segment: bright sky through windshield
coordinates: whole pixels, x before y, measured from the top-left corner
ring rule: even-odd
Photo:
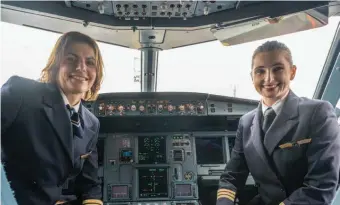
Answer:
[[[250,76],[251,57],[255,48],[267,40],[258,41],[229,47],[225,47],[218,41],[201,44],[170,50],[161,51],[159,55],[159,64],[158,91],[174,91],[203,92],[222,95],[233,96],[244,98],[259,99],[258,95],[253,88]],[[59,34],[1,22],[1,86],[11,75],[17,75],[38,80],[41,70],[45,65]],[[324,27],[274,38],[285,43],[291,49],[294,63],[298,66],[297,75],[292,85],[294,92],[300,96],[312,97],[339,22],[340,17],[331,17],[328,25]],[[136,58],[140,59],[140,51],[106,44],[99,43],[105,65],[105,78],[100,93],[115,92],[140,92],[140,84],[134,81],[135,70],[139,69],[135,62]]]
[[[222,95],[233,96],[235,92],[237,97],[255,99],[259,99],[259,96],[253,87],[250,75],[251,63],[252,54],[257,47],[268,40],[277,40],[286,44],[292,52],[293,62],[298,68],[296,77],[292,83],[292,88],[295,93],[300,96],[312,97],[335,33],[340,17],[335,18],[330,18],[330,22],[327,26],[320,28],[277,37],[248,43],[229,47],[225,47],[218,41],[175,49],[162,52],[159,59],[159,66],[158,91],[184,91],[205,92]]]

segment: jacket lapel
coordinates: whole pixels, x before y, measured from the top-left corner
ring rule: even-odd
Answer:
[[[46,92],[43,96],[43,107],[49,121],[57,135],[67,154],[73,165],[73,158],[72,137],[72,133],[71,124],[69,120],[69,116],[61,95],[58,89],[54,85],[50,84],[46,84],[47,88]]]
[[[82,121],[84,132],[84,136],[83,136],[86,140],[86,142],[88,142],[95,138],[94,137],[96,127],[94,127],[94,125],[88,114],[87,112],[86,114],[86,109],[81,103],[79,110],[79,111]]]
[[[264,140],[265,138],[264,144],[268,152],[269,156],[271,156],[275,148],[282,139],[298,122],[298,110],[299,98],[291,91],[290,91],[285,102],[284,103],[282,108],[281,113],[279,113],[273,122],[273,123],[265,135]]]

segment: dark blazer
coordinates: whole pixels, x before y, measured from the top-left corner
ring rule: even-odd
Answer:
[[[99,199],[102,197],[97,175],[98,164],[96,144],[98,139],[99,125],[98,119],[81,104],[79,112],[83,121],[84,135],[79,146],[82,153],[80,156],[73,156],[73,147],[72,143],[73,137],[69,115],[59,90],[56,85],[47,83],[42,83],[16,76],[12,76],[1,88],[1,135],[2,159],[8,178],[15,193],[15,197],[20,205],[51,205],[61,199],[61,192],[63,184],[70,178],[76,178],[76,185],[75,192],[81,200],[92,199]],[[81,165],[77,168],[73,165],[77,163]],[[76,158],[80,161],[75,163]]]
[[[337,185],[338,187],[340,168],[340,131],[334,109],[329,102],[298,97],[291,91],[290,91],[280,113],[278,114],[273,123],[264,137],[264,143],[262,136],[261,122],[263,117],[260,103],[258,108],[248,113],[241,117],[238,128],[235,143],[230,161],[227,164],[225,171],[221,176],[218,193],[217,205],[232,205],[238,190],[244,186],[247,177],[250,172],[254,179],[258,188],[259,195],[254,198],[249,204],[264,205],[329,205],[335,196]]]

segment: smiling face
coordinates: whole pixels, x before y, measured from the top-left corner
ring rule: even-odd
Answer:
[[[255,55],[253,61],[252,74],[252,78],[254,86],[256,90],[262,97],[265,103],[270,106],[280,99],[289,92],[290,86],[290,81],[295,78],[296,71],[296,67],[289,62],[287,58],[286,51],[278,50],[266,52],[261,52]]]
[[[94,49],[86,43],[74,43],[66,49],[60,63],[60,66],[57,77],[57,82],[60,87],[66,95],[79,95],[83,96],[85,92],[89,91],[95,82],[97,73],[95,56]]]

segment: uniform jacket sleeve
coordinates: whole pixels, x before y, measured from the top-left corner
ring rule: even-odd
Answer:
[[[331,204],[335,196],[339,180],[340,170],[340,131],[334,111],[334,109],[329,102],[321,102],[316,108],[313,115],[310,126],[310,133],[312,141],[307,150],[308,170],[306,175],[305,175],[303,187],[299,188],[279,205],[302,205],[304,204],[327,205]]]
[[[22,93],[25,91],[21,89],[26,86],[21,86],[21,82],[20,77],[16,76],[13,76],[2,86],[1,91],[1,134],[3,135],[6,131],[12,124],[15,120],[19,112],[23,99]]]
[[[99,129],[99,123],[97,120],[97,125],[96,135],[91,148],[92,151],[89,157],[86,158],[81,173],[77,177],[75,184],[76,182],[76,188],[77,192],[81,194],[81,197],[84,205],[103,205],[103,202],[101,201],[102,195],[101,187],[99,183],[98,176],[98,162],[97,145]]]
[[[234,147],[232,151],[231,158],[227,164],[224,172],[221,176],[219,184],[219,188],[217,192],[217,200],[216,205],[233,205],[234,203],[237,191],[244,186],[248,176],[249,172],[247,164],[244,156],[243,149],[243,126],[242,119],[241,117],[239,124],[236,135]]]
[[[8,80],[1,88],[1,100],[0,98],[1,104],[1,136],[4,136],[4,134],[11,126],[15,120],[18,114],[23,102],[23,93],[26,91],[22,89],[26,87],[27,86],[22,85],[21,77],[17,76],[13,76],[8,79]],[[2,148],[1,150],[1,159],[5,159],[5,155]]]

